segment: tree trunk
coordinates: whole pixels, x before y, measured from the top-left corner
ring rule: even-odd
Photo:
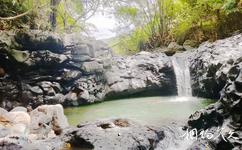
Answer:
[[[50,18],[50,22],[52,30],[55,31],[57,24],[56,18],[57,16],[57,6],[60,1],[61,0],[51,0],[50,5],[51,9]]]

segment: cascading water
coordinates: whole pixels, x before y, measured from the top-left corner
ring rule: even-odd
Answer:
[[[183,56],[176,56],[176,55],[172,57],[172,62],[176,78],[177,92],[178,96],[187,97],[191,97],[192,95],[191,80],[190,76],[190,72],[187,58]]]

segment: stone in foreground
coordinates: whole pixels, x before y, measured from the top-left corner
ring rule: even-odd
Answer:
[[[181,143],[184,141],[179,137],[183,132],[173,125],[169,127],[161,127],[159,128],[150,126],[146,126],[140,125],[130,120],[124,119],[113,119],[109,120],[98,121],[91,123],[81,124],[76,127],[78,128],[70,128],[65,131],[63,138],[66,143],[70,143],[73,148],[81,149],[110,150],[155,150],[153,149],[160,150],[165,150],[172,147],[177,150],[176,146],[181,147]]]

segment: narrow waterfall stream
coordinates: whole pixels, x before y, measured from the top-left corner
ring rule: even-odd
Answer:
[[[192,95],[191,80],[190,76],[190,72],[187,58],[181,55],[182,56],[176,56],[176,55],[172,57],[172,62],[176,78],[176,80],[177,92],[178,96],[185,97],[191,97]]]

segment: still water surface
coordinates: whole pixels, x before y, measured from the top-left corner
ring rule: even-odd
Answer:
[[[88,121],[92,121],[113,118],[128,118],[145,125],[146,124],[158,126],[169,123],[175,122],[182,123],[187,120],[189,116],[197,110],[205,107],[214,101],[206,99],[199,98],[193,97],[162,97],[158,96],[156,97],[152,97],[132,98],[109,101],[106,101],[101,103],[84,106],[73,108],[65,108],[65,115],[67,116],[68,120],[71,125],[76,125],[80,123],[84,123]]]

